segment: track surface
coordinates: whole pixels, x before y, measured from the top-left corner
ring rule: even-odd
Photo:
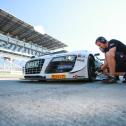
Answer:
[[[119,82],[116,84],[103,84],[99,81],[91,83],[89,82],[34,82],[19,80],[0,80],[0,126],[126,126],[126,85]]]

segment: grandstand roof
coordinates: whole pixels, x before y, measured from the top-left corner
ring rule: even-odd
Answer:
[[[17,18],[10,14],[0,9],[0,32],[4,34],[8,34],[8,33],[13,37],[17,36],[19,40],[24,40],[24,38],[26,42],[30,42],[46,48],[49,50],[53,50],[65,47],[67,47],[67,45],[56,39],[47,34],[42,34],[36,31],[35,31],[34,27]]]

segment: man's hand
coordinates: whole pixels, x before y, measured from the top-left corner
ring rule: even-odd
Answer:
[[[102,64],[98,69],[97,72],[103,72],[102,68]]]

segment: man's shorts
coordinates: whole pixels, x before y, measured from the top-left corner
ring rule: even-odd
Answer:
[[[116,52],[115,58],[116,60],[116,72],[126,72],[126,54],[125,54],[121,52]]]

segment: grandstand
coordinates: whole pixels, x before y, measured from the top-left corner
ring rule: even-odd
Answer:
[[[58,40],[47,34],[42,34],[35,30],[34,27],[29,24],[4,11],[0,9],[0,71],[4,71],[21,70],[27,60],[32,56],[40,56],[44,54],[45,53],[51,52],[57,49],[61,49],[65,47],[67,47],[67,45]]]

